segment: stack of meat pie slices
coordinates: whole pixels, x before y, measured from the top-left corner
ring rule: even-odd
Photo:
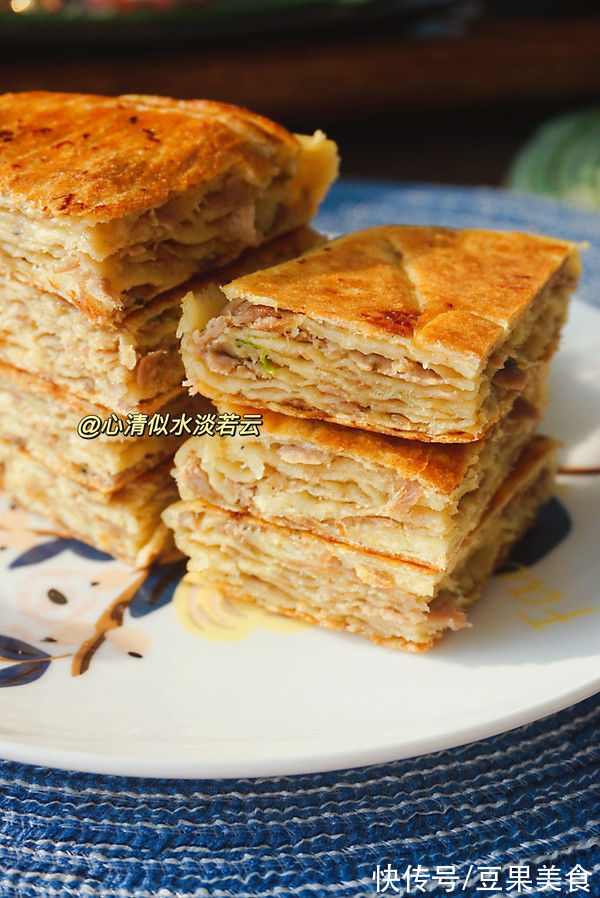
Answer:
[[[176,495],[170,472],[172,456],[202,406],[185,394],[177,333],[183,297],[220,282],[287,259],[315,245],[319,238],[306,227],[337,172],[337,148],[319,132],[311,137],[295,136],[271,121],[235,107],[204,101],[181,102],[157,97],[106,97],[35,92],[0,96],[0,471],[4,490],[28,508],[53,520],[60,532],[69,533],[131,563],[143,566],[169,549],[170,534],[159,516]],[[81,419],[94,426],[79,431]]]
[[[560,240],[524,234],[409,226],[385,226],[342,237],[277,266],[240,277],[221,288],[228,302],[206,324],[195,323],[193,312],[209,302],[201,292],[186,299],[181,329],[183,359],[191,388],[211,398],[221,411],[261,410],[264,422],[260,437],[215,442],[203,436],[189,440],[177,451],[175,472],[182,500],[163,514],[181,550],[190,556],[187,577],[237,599],[253,600],[268,609],[365,636],[385,644],[417,651],[431,647],[446,630],[465,626],[467,607],[478,597],[491,574],[530,525],[553,488],[555,443],[536,434],[550,358],[555,351],[581,265],[575,246]]]

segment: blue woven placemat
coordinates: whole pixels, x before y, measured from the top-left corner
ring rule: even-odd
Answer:
[[[36,896],[99,896],[103,898],[183,898],[194,896],[265,898],[426,894],[435,895],[600,895],[600,695],[556,715],[493,739],[411,760],[335,773],[265,779],[218,781],[149,780],[68,773],[0,761],[0,898],[32,898]],[[493,222],[496,227],[545,231],[578,240],[591,239],[580,296],[597,304],[600,263],[600,217],[580,212],[572,215],[556,203],[485,191],[345,183],[334,189],[316,224],[333,232],[394,220],[462,226]]]
[[[124,898],[207,896],[274,896],[337,896],[351,898],[377,895],[377,866],[380,872],[379,894],[418,894],[406,869],[428,866],[419,880],[429,894],[446,894],[435,875],[445,866],[460,879],[450,894],[485,895],[476,889],[495,875],[509,895],[511,867],[529,868],[530,894],[560,894],[536,886],[544,868],[554,868],[563,895],[575,884],[578,864],[588,873],[588,894],[600,897],[600,697],[594,697],[550,718],[493,739],[407,761],[336,773],[256,780],[184,781],[128,779],[52,771],[5,762],[0,765],[0,894],[3,898],[64,895]]]

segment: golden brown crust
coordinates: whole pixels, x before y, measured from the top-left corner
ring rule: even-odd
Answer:
[[[575,245],[558,239],[517,233],[390,224],[344,236],[295,260],[240,278],[224,288],[229,299],[242,297],[250,302],[264,304],[344,326],[359,334],[410,339],[426,347],[435,346],[463,356],[485,357],[563,264],[568,263],[567,277],[577,278],[580,266]]]
[[[408,480],[415,480],[444,494],[449,495],[460,486],[469,466],[481,449],[480,441],[459,444],[427,443],[347,427],[314,419],[292,417],[267,410],[252,408],[252,413],[262,415],[263,422],[261,431],[286,440],[303,441],[334,454],[354,458],[360,461],[391,468],[401,477]],[[510,414],[523,419],[540,416],[534,406],[526,400],[518,399]],[[249,411],[226,402],[218,407],[242,414]]]
[[[249,271],[270,267],[306,252],[325,243],[327,238],[308,226],[302,226],[292,231],[284,234],[256,248],[248,249],[234,261],[211,271],[197,275],[180,285],[160,295],[159,300],[166,307],[171,305],[177,298],[182,299],[188,292],[198,293],[209,285],[214,284],[221,286]],[[125,320],[134,322],[137,316],[145,316],[145,309],[131,313]]]
[[[284,170],[292,173],[301,149],[295,137],[277,124],[238,107],[209,101],[181,101],[156,97],[114,97],[34,91],[0,95],[0,192],[10,204],[32,206],[37,215],[84,218],[92,222],[113,220],[163,203],[172,193],[180,193],[235,167],[252,182],[261,183]]]
[[[284,127],[269,119],[244,107],[211,100],[200,99],[184,100],[154,95],[125,94],[120,96],[119,100],[132,103],[149,108],[171,109],[176,108],[187,114],[202,118],[209,116],[219,118],[232,116],[240,118],[243,129],[259,139],[265,135],[269,136],[284,143],[288,142],[291,135]]]
[[[417,480],[432,485],[436,490],[449,494],[460,484],[471,459],[479,449],[478,443],[446,445],[420,442],[352,428],[314,419],[293,417],[262,409],[251,408],[251,413],[262,415],[263,423],[261,430],[271,435],[288,440],[307,442],[333,454],[347,456],[377,465],[394,468],[400,477]],[[218,406],[240,414],[248,412],[245,408],[226,403]]]

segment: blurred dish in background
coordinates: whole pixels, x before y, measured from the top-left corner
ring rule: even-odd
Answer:
[[[386,24],[391,28],[414,34],[456,34],[478,11],[477,3],[472,0],[0,0],[0,39],[23,33],[25,24],[27,37],[44,44],[76,26],[87,42],[99,43],[122,39],[130,41],[186,39],[210,41],[216,38],[233,38],[245,40],[251,35],[269,35],[285,32],[300,32],[311,34],[316,30],[353,28],[358,23]],[[44,33],[44,26],[51,23],[53,31]]]
[[[543,125],[519,153],[511,166],[508,177],[508,186],[513,189],[526,192],[549,195],[587,209],[600,210],[600,107],[586,111],[573,113],[551,121]]]

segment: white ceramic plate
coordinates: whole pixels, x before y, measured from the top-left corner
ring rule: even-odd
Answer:
[[[471,615],[473,628],[449,635],[432,652],[417,656],[379,648],[354,637],[326,632],[239,606],[212,604],[178,583],[181,566],[156,567],[147,578],[85,547],[40,533],[44,525],[11,508],[0,513],[2,576],[0,600],[0,755],[10,759],[95,772],[151,776],[216,777],[301,773],[390,760],[453,746],[494,734],[553,712],[600,689],[600,591],[598,587],[598,512],[600,508],[600,478],[590,473],[561,476],[556,499],[546,508],[539,525],[518,556],[523,568],[496,577]],[[321,216],[325,226],[337,231],[384,220],[424,221],[543,230],[569,236],[598,236],[600,221],[556,206],[490,192],[343,185]],[[575,301],[553,372],[546,430],[565,441],[562,462],[572,468],[600,467],[600,311]],[[600,284],[600,258],[592,247],[586,278],[583,293]]]

